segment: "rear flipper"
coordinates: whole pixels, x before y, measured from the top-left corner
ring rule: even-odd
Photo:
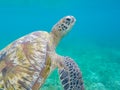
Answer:
[[[63,86],[64,90],[84,90],[84,87],[82,79],[82,75],[78,66],[71,58],[67,57],[63,57],[64,59],[64,68],[63,69],[59,69],[59,74],[61,82]]]

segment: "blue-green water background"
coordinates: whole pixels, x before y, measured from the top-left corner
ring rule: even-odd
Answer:
[[[63,39],[57,48],[57,53],[63,55],[72,57],[77,63],[81,69],[83,76],[84,81],[86,90],[120,90],[120,1],[118,0],[0,0],[0,49],[1,49],[16,39],[26,34],[36,30],[43,30],[50,31],[52,27],[58,20],[64,16],[68,15],[72,15],[76,17],[77,21],[71,32]],[[41,90],[62,90],[62,88],[58,77],[57,70],[55,70],[48,78],[45,83],[42,87]]]

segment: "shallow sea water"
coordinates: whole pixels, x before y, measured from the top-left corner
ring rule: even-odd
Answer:
[[[38,30],[45,30],[49,32],[54,24],[62,17],[67,15],[71,15],[75,16],[77,21],[75,25],[69,34],[61,41],[56,50],[57,53],[64,56],[69,56],[74,59],[76,63],[77,63],[81,70],[84,82],[85,88],[87,90],[120,90],[120,16],[120,7],[119,3],[120,3],[118,0],[98,0],[100,1],[92,0],[59,0],[24,0],[0,0],[0,49],[4,48],[7,45],[11,42],[20,37],[28,33]],[[51,73],[48,77],[45,83],[41,88],[40,90],[63,90],[62,86],[60,82],[58,73],[57,69]]]
[[[86,90],[119,90],[120,88],[120,69],[119,71],[120,65],[120,60],[119,62],[120,56],[120,51],[109,49],[111,48],[102,48],[98,46],[92,45],[89,43],[87,46],[83,45],[84,46],[80,45],[80,48],[76,47],[75,46],[73,50],[73,46],[71,47],[66,44],[66,45],[63,45],[63,48],[66,46],[65,49],[60,48],[62,47],[62,45],[58,47],[57,52],[58,50],[58,53],[72,57],[77,63],[79,66],[82,72],[84,82]],[[58,77],[59,77],[56,69],[48,78],[46,83],[42,86],[42,90],[63,90],[62,85],[61,87],[60,81]]]

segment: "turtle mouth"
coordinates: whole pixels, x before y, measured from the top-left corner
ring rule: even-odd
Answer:
[[[72,23],[76,22],[76,20],[73,16],[71,22]]]

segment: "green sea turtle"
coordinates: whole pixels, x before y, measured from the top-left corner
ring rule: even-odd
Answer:
[[[56,68],[58,68],[60,79],[63,86],[64,90],[84,90],[84,84],[83,86],[82,76],[80,70],[74,60],[69,57],[65,56],[61,56],[56,53],[55,50],[57,45],[62,38],[64,36],[70,31],[76,20],[73,16],[65,16],[67,17],[63,17],[58,23],[54,25],[51,32],[49,33],[45,31],[39,31],[33,32],[20,38],[13,42],[5,48],[0,52],[0,90],[39,90],[42,85],[45,81],[45,80],[50,73],[52,71]]]

